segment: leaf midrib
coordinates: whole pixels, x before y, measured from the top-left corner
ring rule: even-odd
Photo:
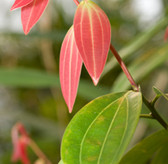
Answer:
[[[126,111],[127,112],[126,119],[126,124],[122,138],[118,149],[113,158],[113,159],[111,163],[113,163],[114,160],[119,151],[124,139],[124,137],[126,133],[126,131],[128,127],[128,109],[129,107],[128,98],[126,97],[127,106]]]
[[[109,134],[111,130],[111,126],[112,127],[116,117],[119,111],[119,110],[123,103],[125,99],[126,95],[125,94],[122,98],[121,96],[122,100],[115,113],[114,117],[111,122],[105,137],[101,150],[99,156],[97,164],[98,163],[99,164],[100,162],[101,157],[104,149],[104,146],[107,140]]]

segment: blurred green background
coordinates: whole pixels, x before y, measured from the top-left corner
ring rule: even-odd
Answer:
[[[97,97],[111,92],[122,91],[130,89],[129,83],[125,77],[110,51],[106,66],[97,87],[94,86],[85,68],[83,66],[76,102],[72,114],[69,114],[61,93],[59,81],[59,54],[62,41],[67,31],[72,24],[76,7],[72,0],[51,0],[46,10],[37,24],[26,37],[23,33],[20,20],[20,9],[11,12],[9,11],[14,1],[1,0],[0,5],[0,164],[11,164],[11,159],[12,147],[10,134],[12,126],[18,121],[23,123],[28,131],[31,137],[39,146],[46,155],[54,164],[58,163],[60,156],[60,146],[63,133],[68,123],[78,110],[91,100]],[[165,30],[168,25],[168,1],[166,0],[105,0],[94,0],[107,14],[110,20],[112,28],[112,43],[116,48],[125,62],[136,81],[141,87],[143,93],[150,101],[155,96],[151,86],[155,86],[164,92],[168,92],[168,43],[164,41],[164,36]],[[162,128],[156,121],[150,120],[140,119],[137,129],[130,147],[137,142],[151,133]],[[163,97],[157,102],[156,107],[164,118],[168,121],[168,103]],[[29,148],[29,155],[31,160],[35,161],[37,157],[32,152]],[[143,106],[142,114],[150,112]]]

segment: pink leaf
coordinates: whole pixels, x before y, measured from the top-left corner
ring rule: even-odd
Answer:
[[[61,87],[64,99],[69,109],[70,114],[71,113],[75,100],[76,97],[79,80],[82,66],[82,60],[75,41],[74,36],[74,31],[73,26],[72,26],[66,35],[62,44],[60,56],[60,79]]]
[[[37,22],[44,11],[48,3],[48,0],[33,0],[33,2],[32,2],[26,6],[22,8],[21,9],[21,16],[23,28],[25,34],[28,34],[31,29],[36,23]]]
[[[17,8],[23,7],[27,5],[33,1],[34,0],[16,0],[12,7],[11,6],[11,10],[13,10]]]
[[[30,164],[30,162],[27,155],[27,151],[26,151],[29,141],[29,139],[25,130],[24,129],[23,125],[19,123],[15,125],[12,130],[12,140],[14,148],[12,156],[12,161],[15,162],[19,160],[21,160],[23,164]],[[20,135],[18,134],[21,133]]]
[[[20,137],[19,142],[20,152],[21,160],[23,164],[30,164],[30,162],[27,155],[27,146],[29,141],[25,136],[21,136],[23,137]]]
[[[78,6],[75,16],[74,21],[74,30],[76,43],[83,60],[86,68],[96,86],[98,82],[101,74],[103,70],[107,57],[110,45],[111,35],[111,27],[108,18],[102,9],[99,8],[96,4],[89,0],[86,0],[81,2]]]

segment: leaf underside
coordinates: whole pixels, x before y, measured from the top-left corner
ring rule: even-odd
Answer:
[[[95,85],[97,85],[98,82],[101,74],[105,65],[109,49],[111,37],[111,26],[107,16],[106,15],[103,10],[99,8],[96,4],[89,0],[87,1],[82,1],[78,6],[74,19],[74,30],[76,43],[78,47],[80,53],[84,62],[85,66]]]
[[[26,6],[21,8],[21,17],[23,28],[25,34],[28,34],[31,29],[37,22],[41,16],[45,9],[48,3],[48,0],[34,0]]]
[[[72,26],[65,37],[61,48],[60,59],[60,64],[59,62],[60,70],[60,80],[62,92],[67,105],[69,109],[69,112],[72,112],[72,110],[75,100],[80,77],[82,65],[82,60],[75,41],[74,37],[74,33],[73,26]]]
[[[23,7],[27,5],[33,1],[34,0],[16,0],[14,4],[13,5],[10,10],[12,11],[13,10],[18,8]]]
[[[118,163],[126,148],[133,134],[138,121],[142,102],[141,97],[141,93],[137,92],[129,91],[130,92],[116,93],[108,95],[98,98],[91,102],[80,110],[72,120],[68,126],[65,132],[62,143],[61,152],[62,159],[65,164],[83,164],[81,163],[90,164],[103,164],[107,163],[116,164]]]

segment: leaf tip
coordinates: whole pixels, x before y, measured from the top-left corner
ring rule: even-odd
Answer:
[[[92,77],[93,82],[96,87],[98,83],[99,82],[99,78],[96,78]]]
[[[28,35],[29,31],[24,31],[24,34],[27,35]]]
[[[68,109],[69,113],[72,113],[73,107],[74,106],[68,105]]]
[[[25,30],[23,27],[24,34],[27,35],[28,35],[28,34],[30,31],[30,29],[26,28]]]
[[[15,8],[13,5],[10,9],[10,11],[13,11]]]
[[[10,9],[10,11],[12,11],[17,8],[17,5],[15,4],[14,3]]]

